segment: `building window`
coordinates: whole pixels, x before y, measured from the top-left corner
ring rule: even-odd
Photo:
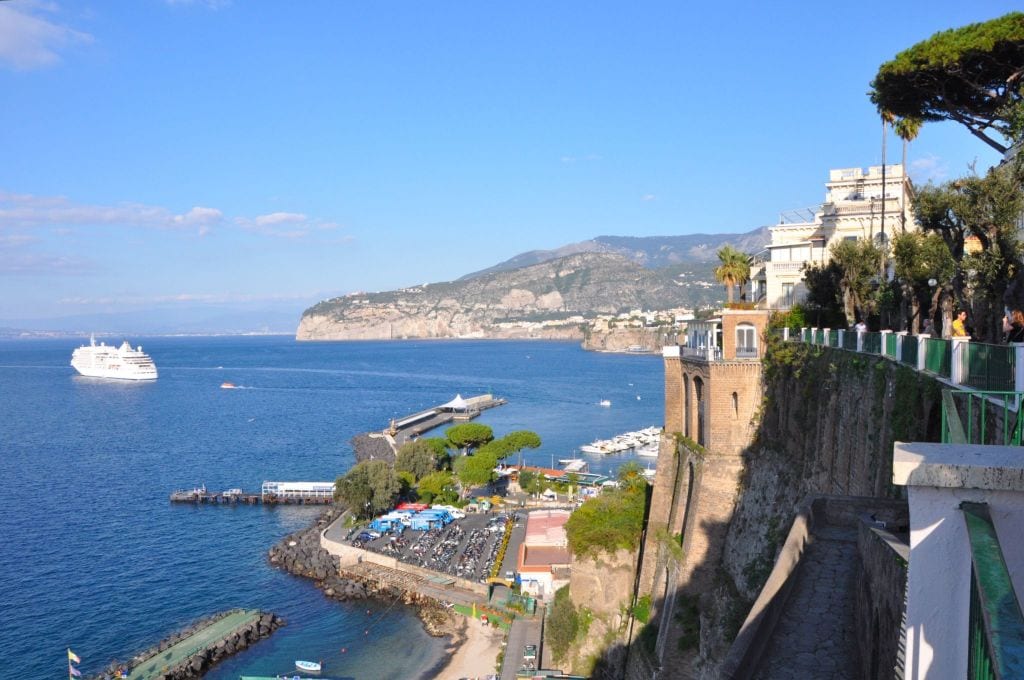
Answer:
[[[738,417],[738,393],[733,391],[732,396],[732,401],[734,412],[734,419]]]
[[[755,358],[758,356],[756,328],[752,324],[746,323],[741,323],[736,328],[736,358]]]
[[[782,293],[781,298],[781,307],[785,309],[792,307],[793,303],[793,299],[794,283],[782,283],[781,286]]]

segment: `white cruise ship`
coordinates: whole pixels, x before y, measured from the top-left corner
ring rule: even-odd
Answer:
[[[108,346],[103,343],[96,345],[94,336],[91,336],[89,345],[84,345],[74,350],[70,364],[83,376],[128,380],[156,380],[159,374],[152,359],[142,351],[141,345],[133,349],[126,340],[120,347]]]

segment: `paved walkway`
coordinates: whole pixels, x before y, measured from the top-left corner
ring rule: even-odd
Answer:
[[[237,629],[249,624],[260,617],[259,610],[242,610],[234,612],[210,625],[195,632],[157,655],[146,660],[131,670],[128,676],[129,680],[149,680],[162,676],[165,669],[170,668],[183,661],[197,652],[207,648],[218,641],[229,636]]]
[[[805,552],[801,572],[762,659],[756,678],[760,680],[784,680],[788,679],[845,680],[860,677],[859,657],[856,647],[854,620],[855,578],[858,560],[856,527],[826,526],[814,531],[814,539]]]

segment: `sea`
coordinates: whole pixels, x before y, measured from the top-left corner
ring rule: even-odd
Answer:
[[[388,601],[335,602],[322,596],[312,583],[269,566],[267,550],[281,538],[312,523],[319,511],[316,507],[204,506],[170,504],[169,493],[202,485],[217,491],[237,487],[257,493],[263,481],[330,481],[345,473],[355,462],[350,440],[355,434],[385,428],[390,420],[449,400],[488,392],[509,401],[479,417],[499,435],[524,428],[539,433],[543,447],[524,453],[524,462],[547,466],[574,455],[581,444],[663,422],[663,371],[660,356],[584,352],[576,343],[537,341],[421,341],[301,343],[284,336],[127,338],[152,356],[161,376],[154,382],[134,383],[81,377],[68,364],[73,349],[88,339],[0,340],[0,677],[67,677],[67,648],[79,656],[83,674],[98,673],[114,659],[126,660],[195,620],[232,607],[259,608],[282,615],[288,625],[206,674],[213,680],[293,672],[295,659],[323,660],[326,678],[428,678],[445,658],[445,640],[427,636],[411,608]],[[611,473],[633,454],[588,457],[593,471]],[[227,380],[240,389],[220,389]],[[119,344],[121,336],[101,339]]]

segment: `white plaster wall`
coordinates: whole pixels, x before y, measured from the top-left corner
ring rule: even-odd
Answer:
[[[907,646],[904,672],[907,679],[924,679],[965,678],[967,671],[968,630],[971,560],[965,522],[959,506],[962,501],[984,502],[988,505],[1018,599],[1024,591],[1024,492],[990,491],[974,489],[909,486],[908,491],[910,510],[910,559],[908,571]]]

